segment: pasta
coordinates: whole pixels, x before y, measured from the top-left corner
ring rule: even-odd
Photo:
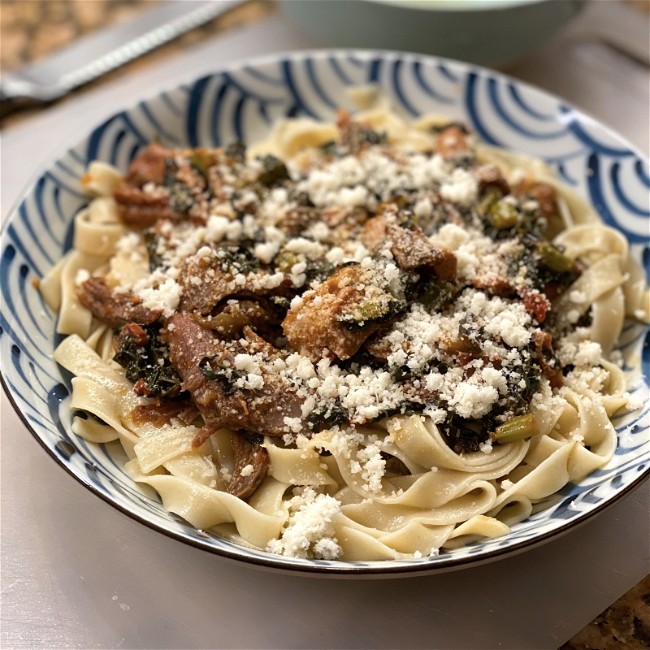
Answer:
[[[642,276],[629,259],[627,240],[600,222],[591,208],[559,185],[540,161],[477,145],[464,126],[436,116],[409,123],[367,96],[367,107],[353,119],[341,111],[336,125],[295,118],[278,124],[269,138],[246,152],[244,146],[172,151],[153,144],[136,158],[125,175],[105,163],[93,162],[81,182],[93,199],[76,217],[73,249],[39,283],[47,303],[59,313],[57,331],[64,336],[54,359],[73,374],[72,410],[92,417],[74,417],[73,432],[95,444],[119,440],[129,459],[124,469],[136,482],[154,489],[165,507],[200,529],[209,529],[241,544],[288,556],[352,561],[424,557],[477,540],[500,536],[552,500],[566,484],[578,482],[609,461],[618,443],[611,416],[635,407],[613,350],[626,317],[649,321],[649,295]]]

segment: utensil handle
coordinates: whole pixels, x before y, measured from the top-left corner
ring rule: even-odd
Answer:
[[[71,90],[88,82],[152,50],[186,32],[232,9],[247,0],[170,0],[145,12],[130,21],[111,26],[85,36],[68,46],[55,52],[43,60],[2,76],[0,80],[0,118],[23,107],[50,102],[61,97]]]

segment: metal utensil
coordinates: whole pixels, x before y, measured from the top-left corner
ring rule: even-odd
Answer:
[[[50,102],[63,96],[73,89],[90,81],[130,61],[223,13],[244,2],[245,0],[168,0],[128,21],[105,28],[81,38],[72,44],[35,63],[2,75],[0,79],[0,118],[23,106]]]

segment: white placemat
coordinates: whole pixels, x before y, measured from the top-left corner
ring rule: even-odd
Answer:
[[[49,458],[29,434],[3,395],[1,403],[2,607],[2,648],[459,648],[555,649],[645,575],[650,565],[648,546],[650,490],[647,484],[574,531],[539,548],[480,567],[430,577],[377,581],[347,581],[282,575],[235,564],[167,538],[127,518],[82,488]],[[121,79],[61,105],[2,134],[2,217],[23,187],[49,159],[114,110],[234,60],[260,54],[322,45],[297,32],[277,14],[264,22],[217,39],[128,78]],[[544,66],[535,58],[513,70],[518,76],[535,81],[547,79]],[[638,128],[627,135],[642,149],[647,133]],[[555,76],[545,86],[553,91],[553,83],[571,84]],[[604,106],[593,104],[591,113],[603,117]],[[580,98],[565,92],[566,99],[581,105]],[[624,131],[624,120],[608,122]]]

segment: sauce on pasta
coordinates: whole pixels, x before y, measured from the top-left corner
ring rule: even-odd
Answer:
[[[279,124],[270,138],[249,151],[239,143],[220,149],[172,150],[153,144],[140,153],[124,175],[103,163],[92,163],[81,184],[96,197],[76,218],[74,249],[39,283],[45,298],[60,314],[57,331],[66,335],[54,357],[74,375],[72,407],[96,416],[73,421],[74,432],[93,442],[120,440],[129,458],[125,468],[136,481],[155,487],[166,507],[194,525],[275,554],[321,559],[374,560],[429,556],[481,538],[503,535],[570,482],[577,482],[609,461],[617,445],[611,415],[632,405],[620,367],[609,358],[626,315],[648,320],[648,293],[620,235],[598,222],[590,208],[558,186],[540,162],[478,147],[464,125],[433,117],[410,125],[380,105],[353,118],[341,111],[335,126],[295,119]]]

